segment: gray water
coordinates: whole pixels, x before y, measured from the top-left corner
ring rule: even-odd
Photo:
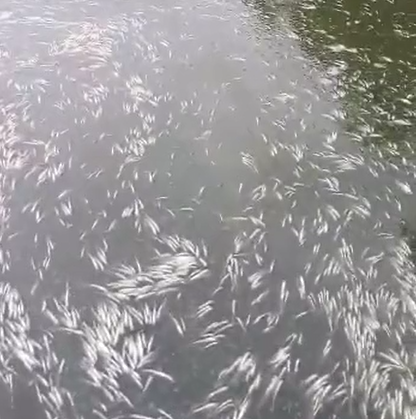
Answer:
[[[403,363],[413,366],[413,279],[412,249],[416,227],[414,193],[414,145],[416,58],[416,10],[411,1],[308,1],[302,2],[180,1],[29,1],[14,1],[0,10],[0,46],[1,280],[18,290],[32,323],[20,339],[34,339],[41,347],[29,353],[36,365],[56,351],[69,378],[40,385],[36,379],[43,374],[25,366],[22,375],[32,381],[27,390],[5,378],[3,409],[6,418],[61,417],[212,417],[242,418],[263,417],[364,417],[363,405],[367,404],[369,417],[409,417],[413,398],[408,381],[394,391],[394,377],[361,400],[359,376],[375,374],[370,360],[377,359],[380,375],[390,373],[379,353],[407,351]],[[154,335],[160,346],[154,369],[175,377],[172,389],[163,381],[148,398],[137,389],[126,412],[122,399],[98,396],[89,408],[75,375],[83,364],[78,360],[78,344],[53,337],[47,352],[45,336],[54,336],[42,318],[50,316],[50,305],[61,298],[81,315],[72,327],[87,339],[88,310],[98,304],[109,283],[117,283],[143,309],[141,291],[128,291],[122,281],[144,272],[150,277],[165,271],[168,253],[170,269],[187,277],[197,264],[203,281],[194,288],[175,289],[175,298],[150,294],[166,312]],[[248,350],[268,372],[267,361],[294,333],[297,343],[286,369],[297,378],[287,378],[275,403],[257,404],[257,392],[270,394],[266,383],[243,398],[242,407],[222,408],[210,399],[227,366]],[[331,318],[318,296],[335,295],[342,301],[350,287],[358,292],[355,312],[365,328],[339,336],[321,319],[317,305]],[[297,388],[307,377],[324,376],[333,368],[336,376],[331,392],[342,386],[345,401],[323,395],[311,400],[323,408],[299,407]],[[224,321],[232,332],[214,335],[214,350],[205,342],[195,355],[188,334],[179,342],[165,316],[188,325],[192,337],[211,325]],[[384,291],[406,306],[392,310],[387,302],[387,327],[378,311]],[[270,334],[271,319],[286,300],[284,286],[290,291],[282,326]],[[67,402],[50,407],[54,389],[73,396],[76,408],[69,408]],[[207,302],[214,307],[211,316],[193,324],[197,312]],[[330,341],[331,361],[321,367],[316,359]],[[7,351],[14,346],[3,341],[2,375],[8,376]],[[364,342],[343,355],[343,342],[362,338]],[[28,396],[40,413],[21,407]],[[346,302],[337,313],[348,324]],[[199,262],[179,258],[186,254],[197,254]],[[368,294],[375,300],[374,307],[363,296]],[[263,279],[261,285],[255,285],[256,274]],[[378,336],[388,327],[387,338]],[[58,319],[53,327],[63,331]]]

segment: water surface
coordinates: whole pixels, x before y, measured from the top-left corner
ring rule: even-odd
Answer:
[[[1,361],[5,395],[1,408],[9,418],[40,417],[90,418],[195,417],[363,417],[388,412],[391,417],[403,418],[412,413],[413,372],[395,367],[398,356],[406,367],[413,364],[414,278],[411,250],[416,221],[414,216],[415,28],[415,10],[412,1],[386,1],[220,2],[178,0],[174,2],[33,0],[28,2],[15,1],[0,11],[1,161],[1,249],[3,351]],[[14,310],[17,299],[5,284],[10,284],[22,298],[21,308]],[[34,409],[22,408],[29,396]],[[11,367],[24,380],[12,379]]]

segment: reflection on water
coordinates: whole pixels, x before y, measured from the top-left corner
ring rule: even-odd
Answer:
[[[411,240],[404,240],[403,219],[413,229],[412,203],[415,174],[411,138],[414,122],[413,25],[410,2],[255,2],[194,2],[178,0],[168,6],[162,2],[34,0],[29,2],[16,1],[0,13],[0,84],[1,88],[0,171],[1,223],[0,344],[0,415],[13,418],[297,418],[414,417],[415,280]],[[382,155],[393,139],[407,159],[386,160]],[[384,146],[366,151],[363,145]]]

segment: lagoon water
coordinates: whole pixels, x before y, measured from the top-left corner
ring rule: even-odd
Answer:
[[[249,418],[412,417],[414,398],[412,379],[415,311],[413,251],[416,246],[415,188],[416,54],[416,7],[411,0],[200,1],[66,0],[14,0],[0,9],[0,155],[1,369],[2,391],[0,416],[7,418],[177,418],[190,417]],[[137,373],[134,385],[122,380]],[[130,305],[136,314],[122,314]]]

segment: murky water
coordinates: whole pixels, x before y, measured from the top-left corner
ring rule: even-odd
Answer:
[[[413,417],[415,387],[413,374],[416,303],[412,250],[416,228],[414,144],[416,77],[416,6],[410,1],[197,1],[63,1],[15,1],[0,10],[1,293],[0,410],[8,418],[168,418],[191,417],[250,418]]]

